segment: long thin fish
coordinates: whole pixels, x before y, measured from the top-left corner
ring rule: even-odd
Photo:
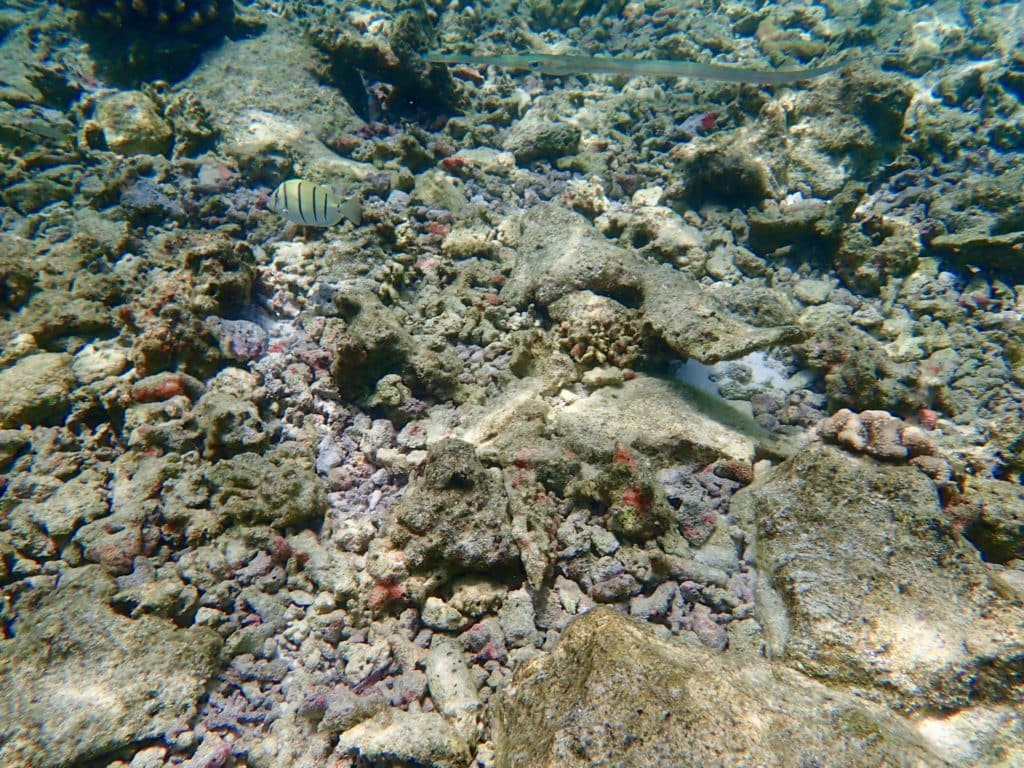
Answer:
[[[429,63],[448,64],[490,65],[514,69],[528,69],[556,75],[603,74],[645,75],[655,77],[683,77],[741,83],[768,85],[782,85],[822,76],[840,68],[841,62],[829,66],[796,70],[754,70],[688,61],[618,57],[596,57],[577,55],[532,54],[487,55],[426,53],[423,58]]]
[[[346,218],[357,226],[361,220],[361,206],[357,199],[342,200],[328,187],[299,179],[291,179],[281,183],[271,195],[268,207],[293,222],[305,225],[326,227],[336,225],[342,218]]]

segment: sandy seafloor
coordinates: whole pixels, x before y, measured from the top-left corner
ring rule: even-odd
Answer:
[[[7,0],[0,9],[0,742],[1,767],[61,766],[1019,766],[1024,765],[1024,94],[1024,16],[1016,2],[549,2],[167,2],[42,4]],[[838,65],[824,76],[778,86],[423,63],[424,52],[541,53],[691,60],[758,70]],[[304,227],[268,209],[273,188],[293,177],[363,201],[359,226]]]

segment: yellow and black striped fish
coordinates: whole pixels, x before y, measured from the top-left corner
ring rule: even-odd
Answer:
[[[328,187],[299,179],[290,179],[279,184],[270,197],[269,208],[293,222],[305,225],[327,227],[335,225],[344,217],[357,226],[361,221],[361,205],[355,198],[344,201]]]

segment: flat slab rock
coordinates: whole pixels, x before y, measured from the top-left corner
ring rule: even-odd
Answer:
[[[609,450],[617,442],[653,456],[672,457],[677,460],[714,460],[721,457],[752,462],[759,436],[751,418],[748,424],[742,423],[742,415],[730,409],[724,401],[711,402],[710,396],[698,403],[694,392],[671,380],[639,376],[616,387],[603,387],[555,412],[555,432],[564,436],[571,447],[583,456],[589,455],[593,446],[605,446]],[[735,424],[723,423],[731,419]]]
[[[835,690],[791,670],[760,659],[716,653],[705,648],[659,637],[651,629],[607,608],[598,608],[572,622],[553,651],[523,666],[496,699],[495,767],[565,768],[627,765],[636,768],[671,766],[739,767],[752,766],[909,767],[948,766],[931,752],[904,721],[889,711]]]
[[[39,606],[15,626],[15,636],[0,645],[0,765],[24,768],[58,768],[94,758],[135,742],[161,737],[170,729],[187,722],[217,665],[222,640],[212,631],[198,628],[180,629],[168,620],[148,615],[132,620],[114,612],[108,604],[117,587],[99,566],[85,566],[66,573],[55,590],[41,599]]]
[[[415,713],[398,710],[386,710],[340,734],[334,753],[335,758],[361,758],[373,765],[429,766],[433,768],[463,768],[471,763],[469,747],[442,716],[435,712]]]
[[[884,463],[814,442],[733,498],[731,510],[741,524],[756,529],[757,564],[762,583],[757,599],[774,653],[814,677],[854,685],[861,693],[908,710],[949,710],[981,704],[1020,702],[1024,669],[1024,609],[999,595],[990,587],[987,573],[976,550],[956,532],[942,510],[933,481],[914,467]]]

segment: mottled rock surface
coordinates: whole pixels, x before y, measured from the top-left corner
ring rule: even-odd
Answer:
[[[184,83],[189,89],[202,94],[210,110],[213,125],[223,134],[223,150],[237,160],[240,169],[251,177],[279,181],[291,174],[293,163],[301,164],[306,174],[336,183],[344,181],[357,164],[339,157],[323,143],[323,139],[356,127],[360,122],[347,102],[337,90],[318,83],[311,69],[316,54],[296,30],[285,25],[272,24],[260,38],[230,41],[208,56]],[[240,77],[248,84],[244,90],[236,87]],[[268,57],[267,50],[273,50],[276,54]]]
[[[462,768],[471,762],[467,745],[439,713],[415,713],[388,709],[341,734],[334,754],[341,757],[359,757],[373,765],[384,764],[429,766],[433,768]]]
[[[555,160],[562,156],[574,153],[580,140],[581,132],[577,126],[559,119],[554,116],[543,115],[540,110],[533,109],[508,131],[503,141],[503,148],[513,153],[518,163],[526,163],[539,159]]]
[[[583,456],[604,452],[619,442],[651,456],[672,455],[682,460],[699,459],[713,460],[722,457],[749,461],[753,458],[757,441],[766,435],[757,425],[724,402],[708,396],[703,397],[675,382],[646,376],[638,376],[619,387],[605,387],[572,403],[555,415],[558,432],[566,436],[567,443]],[[717,413],[708,406],[713,400]]]
[[[1024,610],[998,596],[991,588],[977,552],[957,534],[942,511],[934,483],[913,467],[895,466],[852,455],[834,447],[812,444],[760,481],[737,494],[731,507],[738,518],[757,527],[757,563],[763,580],[782,598],[762,600],[763,617],[774,651],[800,669],[820,679],[851,684],[870,695],[906,709],[967,707],[973,702],[1020,701],[1024,659]]]
[[[512,539],[508,502],[500,474],[486,469],[476,457],[474,446],[451,437],[430,446],[422,475],[413,481],[395,511],[397,525],[389,528],[392,539],[405,548],[406,562],[411,570],[421,570],[441,565],[450,572],[485,570],[511,565],[518,559],[518,552]]]
[[[756,659],[719,654],[694,645],[658,638],[650,628],[633,622],[613,610],[600,607],[571,623],[551,653],[523,666],[497,700],[494,764],[499,768],[528,765],[543,768],[582,766],[742,766],[765,765],[790,767],[817,765],[852,767],[944,765],[896,715],[813,681],[794,671]]]
[[[971,481],[965,493],[954,510],[956,517],[964,522],[964,534],[979,550],[987,562],[1001,563],[1024,558],[1024,491],[1020,484],[994,479],[978,478]]]
[[[743,356],[749,352],[798,339],[802,332],[794,325],[758,328],[733,315],[724,302],[705,290],[685,272],[665,265],[652,264],[605,238],[582,216],[555,204],[542,204],[532,208],[520,218],[516,265],[501,295],[518,306],[534,301],[546,306],[571,293],[583,290],[612,299],[626,308],[640,309],[649,332],[680,356],[710,363]]]
[[[167,152],[171,146],[172,136],[171,128],[160,114],[155,103],[143,93],[138,91],[125,91],[111,94],[100,100],[96,108],[96,119],[102,130],[106,144],[113,151],[121,155],[144,154],[162,154]]]
[[[221,640],[207,629],[178,629],[171,621],[151,616],[129,619],[114,612],[108,604],[117,587],[96,565],[65,572],[57,589],[41,598],[35,612],[16,624],[14,638],[0,643],[0,764],[28,768],[46,768],[77,764],[140,740],[161,737],[168,730],[193,714],[207,681],[216,670]]]
[[[738,358],[757,350],[799,340],[802,331],[796,326],[758,327],[744,321],[732,313],[723,301],[704,291],[681,272],[662,265],[648,267],[645,277],[645,296],[642,308],[646,322],[658,337],[683,359],[692,358],[706,364]]]
[[[521,228],[515,269],[502,289],[502,296],[515,304],[522,305],[534,301],[547,305],[573,291],[585,290],[614,299],[625,306],[637,306],[643,297],[642,264],[627,251],[603,237],[584,217],[556,204],[543,204],[530,209],[520,219]]]
[[[207,471],[207,480],[212,486],[211,506],[219,517],[245,524],[267,524],[273,527],[282,528],[319,519],[327,507],[324,491],[309,462],[299,452],[286,449],[279,449],[265,456],[252,453],[243,453],[214,465]]]
[[[41,353],[24,358],[11,367],[0,372],[0,427],[8,428],[24,425],[57,425],[66,415],[70,406],[70,397],[75,381],[70,368],[71,356],[58,353]]]

